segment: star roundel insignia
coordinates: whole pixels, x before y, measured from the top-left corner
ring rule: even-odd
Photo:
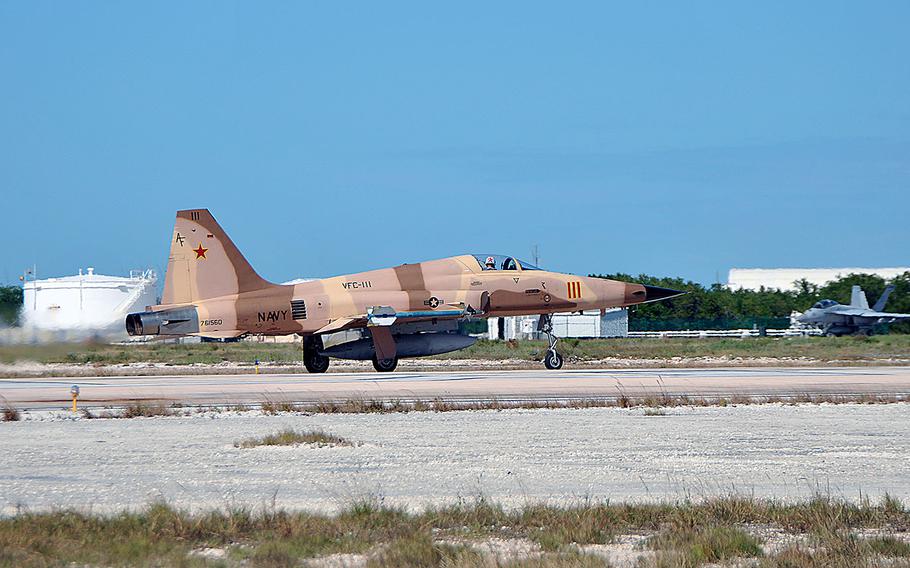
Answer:
[[[428,305],[432,308],[434,309],[438,307],[439,305],[439,300],[435,297],[431,297],[428,301]]]
[[[196,259],[206,259],[206,253],[208,249],[202,247],[201,242],[198,246],[198,248],[192,251],[196,253]]]

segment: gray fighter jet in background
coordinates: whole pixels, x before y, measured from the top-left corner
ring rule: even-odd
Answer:
[[[818,302],[796,319],[802,323],[814,325],[822,329],[826,336],[837,336],[849,334],[871,335],[873,326],[892,322],[903,319],[910,319],[910,314],[890,313],[882,311],[889,296],[893,290],[895,286],[888,286],[874,306],[870,308],[865,294],[860,286],[853,285],[850,305],[843,305],[833,300],[827,299]]]

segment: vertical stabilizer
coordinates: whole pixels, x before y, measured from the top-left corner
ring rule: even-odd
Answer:
[[[874,311],[880,312],[884,310],[886,303],[890,295],[896,287],[894,285],[890,285],[885,288],[883,293],[873,307]]]
[[[183,304],[275,286],[261,278],[250,265],[207,209],[178,211],[171,239],[170,254],[166,273],[162,304]]]
[[[857,308],[868,309],[869,307],[867,299],[865,294],[859,285],[852,286],[851,301],[850,305]]]

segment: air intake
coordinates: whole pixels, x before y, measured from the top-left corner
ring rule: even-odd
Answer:
[[[291,303],[292,318],[295,320],[307,319],[307,311],[305,301],[301,299],[302,300],[292,300]]]

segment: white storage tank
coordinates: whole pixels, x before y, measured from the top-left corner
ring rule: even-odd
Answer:
[[[81,269],[78,275],[27,281],[23,285],[23,300],[22,317],[23,327],[39,332],[55,332],[57,339],[76,339],[89,337],[126,338],[124,319],[129,312],[143,311],[146,307],[157,303],[157,278],[154,270],[132,271],[128,277],[111,276],[95,274],[93,268],[88,268],[84,274]]]

